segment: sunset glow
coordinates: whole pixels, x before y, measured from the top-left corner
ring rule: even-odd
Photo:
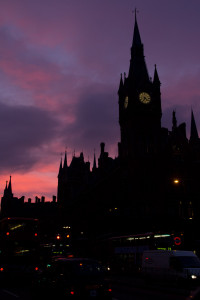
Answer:
[[[17,0],[2,0],[0,14],[0,136],[1,143],[0,158],[1,171],[0,176],[0,192],[2,196],[6,182],[12,176],[13,195],[17,197],[25,196],[25,202],[30,198],[45,196],[47,201],[51,201],[53,195],[57,195],[57,177],[60,160],[67,148],[68,165],[74,154],[78,155],[83,151],[85,161],[90,161],[92,167],[94,151],[99,158],[100,142],[105,142],[106,151],[113,157],[117,156],[120,131],[118,121],[118,100],[117,93],[122,70],[128,73],[128,65],[133,34],[134,16],[132,12],[136,5],[139,11],[137,17],[149,75],[152,76],[156,63],[161,85],[163,112],[162,125],[171,129],[172,123],[172,111],[176,110],[178,124],[186,120],[188,133],[190,129],[190,113],[193,108],[197,126],[200,129],[200,87],[199,83],[200,71],[199,65],[200,55],[199,29],[200,25],[199,11],[200,5],[198,1],[189,2],[185,0],[172,1],[148,0],[125,1],[121,0],[98,1],[90,0],[65,1],[61,0]]]

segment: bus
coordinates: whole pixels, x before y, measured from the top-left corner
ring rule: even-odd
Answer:
[[[16,279],[20,275],[28,278],[38,271],[39,267],[39,250],[40,246],[39,237],[39,223],[38,219],[31,218],[13,217],[0,219],[0,276],[4,278],[7,277],[10,279],[13,275]]]
[[[120,235],[105,237],[105,236],[95,241],[94,251],[99,259],[106,265],[115,273],[121,272],[127,273],[131,272],[131,273],[140,271],[141,266],[142,262],[142,255],[145,250],[173,250],[177,249],[181,250],[184,246],[184,236],[182,232],[177,234],[171,233],[150,232],[146,233],[125,235]]]

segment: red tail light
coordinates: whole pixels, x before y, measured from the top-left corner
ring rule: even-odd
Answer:
[[[0,269],[0,272],[4,271],[4,268],[2,266]]]
[[[37,267],[35,267],[35,271],[38,271],[40,269]]]
[[[70,294],[73,295],[74,295],[74,291],[70,291]]]

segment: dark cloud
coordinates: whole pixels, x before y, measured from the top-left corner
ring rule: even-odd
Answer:
[[[84,150],[88,154],[92,154],[95,148],[99,148],[100,142],[108,142],[108,147],[116,142],[116,148],[119,140],[118,110],[118,102],[117,93],[110,91],[104,92],[95,92],[84,95],[80,98],[75,108],[76,119],[74,123],[66,127],[63,132],[64,142],[66,146],[69,145],[80,151]]]
[[[118,122],[118,104],[117,89],[121,72],[128,72],[134,21],[133,6],[132,0],[87,1],[39,0],[1,0],[0,23],[0,117],[1,134],[0,161],[2,171],[7,170],[10,174],[10,169],[23,170],[25,178],[32,166],[38,171],[37,178],[41,179],[41,167],[54,165],[57,173],[57,166],[52,152],[62,152],[66,146],[73,150],[84,151],[86,158],[92,154],[94,148],[99,152],[99,143],[105,141],[108,152],[116,146],[119,139],[120,130]],[[194,114],[197,120],[200,111],[199,102],[199,78],[200,74],[198,65],[200,45],[198,38],[200,1],[192,4],[186,0],[169,2],[164,3],[159,0],[136,0],[135,4],[140,12],[137,17],[149,74],[153,76],[154,64],[156,63],[162,86],[163,126],[171,128],[172,109],[176,109],[178,123],[186,121],[188,130],[190,123],[190,105],[195,106]]]
[[[38,162],[38,157],[34,154],[34,150],[40,148],[55,139],[58,127],[58,121],[56,121],[51,114],[47,112],[35,107],[25,106],[8,106],[4,104],[0,103],[0,139],[1,143],[0,152],[0,160],[1,170],[24,170],[25,172],[29,169],[32,168],[35,163]]]

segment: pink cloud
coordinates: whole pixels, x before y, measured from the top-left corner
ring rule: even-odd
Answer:
[[[89,0],[85,1],[40,0],[1,0],[0,21],[0,109],[4,111],[5,121],[0,123],[6,134],[2,131],[1,139],[5,139],[6,145],[12,145],[15,152],[1,153],[0,161],[3,168],[8,174],[3,181],[9,179],[9,174],[13,172],[13,189],[17,196],[26,195],[32,197],[37,194],[55,194],[57,182],[56,177],[61,153],[68,147],[70,157],[75,148],[77,154],[83,150],[87,161],[88,155],[92,162],[94,147],[98,156],[100,142],[106,141],[106,149],[112,157],[117,156],[117,144],[119,137],[117,94],[120,74],[128,71],[133,30],[134,16],[131,12],[133,8],[131,1],[104,0],[100,1]],[[163,104],[163,115],[167,109],[167,125],[171,126],[171,111],[176,107],[181,120],[185,118],[189,121],[189,116],[186,112],[191,105],[195,107],[196,115],[200,113],[199,102],[200,91],[199,86],[199,72],[196,66],[199,60],[200,46],[198,39],[199,17],[199,3],[192,4],[187,1],[183,0],[181,10],[180,3],[162,3],[158,0],[144,0],[139,2],[139,8],[138,21],[145,52],[149,73],[153,74],[154,66],[156,62],[162,84],[161,88]],[[26,113],[28,117],[22,122],[25,111],[23,105],[31,105]],[[15,116],[16,128],[9,126],[11,118]],[[12,158],[11,163],[5,160],[6,155]],[[11,110],[8,105],[2,107],[1,103],[13,105]],[[30,129],[38,124],[34,131]],[[26,128],[25,135],[21,128]]]

